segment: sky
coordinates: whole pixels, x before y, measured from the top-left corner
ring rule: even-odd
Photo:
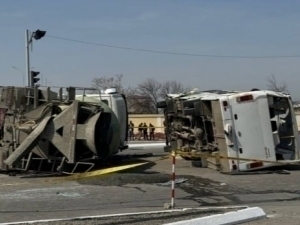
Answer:
[[[110,77],[122,73],[124,87],[134,86],[148,78],[154,78],[160,82],[176,80],[185,86],[196,87],[202,90],[212,89],[247,90],[254,88],[267,89],[267,78],[274,75],[278,83],[286,82],[293,99],[300,99],[300,57],[270,58],[239,58],[207,57],[171,54],[162,54],[121,49],[86,44],[53,38],[58,37],[99,44],[149,50],[200,55],[231,56],[287,56],[300,55],[300,1],[262,0],[210,0],[204,1],[196,0],[72,0],[36,1],[32,0],[0,0],[0,66],[1,86],[10,85],[22,86],[24,78],[27,85],[27,78],[22,75],[26,72],[25,47],[25,30],[34,31],[38,29],[47,31],[46,36],[39,40],[33,40],[33,47],[30,53],[30,66],[41,73],[43,85],[90,87],[93,79],[99,77]]]

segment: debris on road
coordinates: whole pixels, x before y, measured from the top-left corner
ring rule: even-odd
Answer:
[[[185,182],[189,179],[181,178],[179,179],[175,179],[175,184],[180,184]],[[172,181],[167,181],[169,182],[162,183],[158,183],[155,185],[164,186],[170,186],[172,183]]]

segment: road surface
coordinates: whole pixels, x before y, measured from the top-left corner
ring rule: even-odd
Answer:
[[[151,163],[137,169],[76,181],[58,181],[54,178],[22,178],[18,176],[12,177],[5,175],[0,175],[0,223],[41,219],[64,218],[78,216],[99,215],[119,213],[149,211],[154,210],[163,210],[163,205],[170,202],[171,189],[169,184],[171,169],[171,159],[165,159],[161,160],[161,156],[165,155],[161,146],[150,147],[143,142],[143,145],[123,152],[122,154],[135,154],[154,153],[153,157],[144,158]],[[209,169],[191,167],[191,163],[182,159],[176,159],[176,174],[178,180],[186,181],[176,186],[176,206],[180,208],[186,207],[247,205],[252,206],[260,206],[269,214],[270,218],[250,223],[250,225],[261,224],[283,224],[287,225],[300,224],[300,171],[291,171],[291,174],[238,175],[224,175]]]

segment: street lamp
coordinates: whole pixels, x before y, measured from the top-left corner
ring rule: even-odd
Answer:
[[[51,82],[53,81],[48,81],[46,77],[45,79],[45,84],[46,82],[45,86],[47,86],[53,83]]]
[[[25,84],[25,75],[24,71],[23,71],[20,69],[14,66],[11,67],[21,72],[23,77],[23,88]],[[29,68],[31,69],[35,68],[33,67]]]
[[[11,67],[21,72],[23,77],[23,86],[24,88],[25,80],[25,73],[20,69],[14,66]]]
[[[26,30],[25,34],[25,38],[26,54],[26,67],[27,79],[27,84],[28,86],[32,86],[33,85],[31,79],[30,66],[30,62],[29,47],[32,43],[33,37],[36,40],[38,40],[45,36],[46,32],[46,31],[37,30],[31,34],[29,30]]]

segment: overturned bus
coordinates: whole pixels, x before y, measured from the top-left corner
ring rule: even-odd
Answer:
[[[250,171],[274,166],[299,163],[298,130],[296,119],[290,95],[277,92],[254,89],[248,92],[224,91],[215,90],[207,91],[202,91],[194,90],[186,93],[178,94],[168,94],[165,100],[157,104],[158,108],[164,108],[166,127],[167,139],[171,149],[179,154],[185,159],[200,160],[202,167],[207,167],[227,173],[232,173]]]

